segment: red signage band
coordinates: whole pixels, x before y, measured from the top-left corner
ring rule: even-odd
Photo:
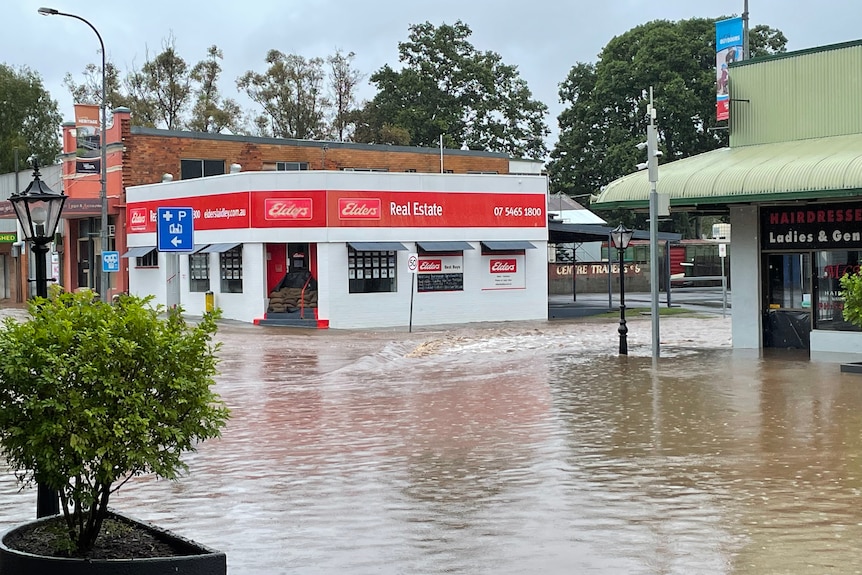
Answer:
[[[357,227],[398,228],[462,228],[473,227],[496,228],[544,228],[547,224],[544,194],[512,194],[478,193],[302,190],[298,191],[255,191],[132,202],[126,206],[130,233],[156,232],[156,212],[159,207],[192,207],[195,230],[296,227],[341,228]]]

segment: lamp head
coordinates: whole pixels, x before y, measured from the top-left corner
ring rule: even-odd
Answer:
[[[66,198],[64,194],[54,192],[41,180],[38,165],[34,161],[34,169],[33,180],[24,192],[10,196],[10,201],[23,230],[25,240],[44,245],[52,240],[60,219],[61,212]]]
[[[610,232],[612,242],[615,248],[621,250],[626,250],[633,236],[634,231],[627,228],[622,224],[620,224]]]
[[[46,7],[41,7],[38,9],[38,13],[45,16],[52,15],[56,15],[60,12],[59,11],[55,9]]]

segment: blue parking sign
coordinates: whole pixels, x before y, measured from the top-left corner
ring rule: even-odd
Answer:
[[[102,251],[102,271],[106,273],[111,272],[120,272],[120,259],[118,251]]]
[[[193,208],[158,207],[157,212],[157,246],[159,252],[192,252],[194,247],[193,234]]]

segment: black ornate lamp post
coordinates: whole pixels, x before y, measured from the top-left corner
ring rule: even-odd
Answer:
[[[38,163],[34,161],[33,180],[25,190],[19,194],[13,194],[9,198],[23,231],[25,241],[32,243],[35,260],[36,297],[47,297],[47,278],[46,271],[48,246],[54,238],[66,196],[51,190],[40,178]],[[37,518],[59,514],[59,505],[57,493],[39,484],[37,492]]]
[[[620,324],[618,329],[619,335],[619,355],[627,355],[628,351],[627,346],[627,329],[625,317],[625,279],[624,254],[631,240],[634,232],[621,224],[611,231],[611,239],[614,246],[619,251],[620,285]]]

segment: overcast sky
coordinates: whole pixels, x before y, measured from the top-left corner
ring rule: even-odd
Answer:
[[[213,0],[8,0],[3,7],[4,25],[0,40],[0,61],[13,66],[25,65],[39,73],[66,120],[73,120],[72,100],[61,80],[71,71],[79,82],[85,64],[100,62],[98,38],[84,23],[67,17],[38,15],[37,7],[46,6],[84,17],[97,28],[105,44],[108,57],[125,73],[131,66],[140,67],[147,55],[160,53],[164,39],[173,33],[178,51],[190,66],[203,58],[209,45],[216,44],[224,51],[221,91],[250,109],[254,105],[236,94],[235,79],[247,70],[264,71],[264,54],[271,48],[309,58],[333,54],[336,49],[355,52],[355,68],[368,75],[387,64],[399,68],[397,45],[408,38],[408,26],[428,21],[436,26],[463,21],[474,32],[469,40],[477,50],[498,52],[506,65],[515,65],[535,97],[549,107],[548,123],[554,133],[548,143],[551,148],[556,140],[556,118],[562,109],[558,101],[558,87],[576,61],[593,62],[610,39],[648,21],[741,15],[744,1],[662,0],[516,0],[251,0],[239,1]],[[749,0],[750,26],[764,24],[784,31],[790,51],[862,39],[862,0]],[[359,97],[372,98],[375,90],[364,81]]]

